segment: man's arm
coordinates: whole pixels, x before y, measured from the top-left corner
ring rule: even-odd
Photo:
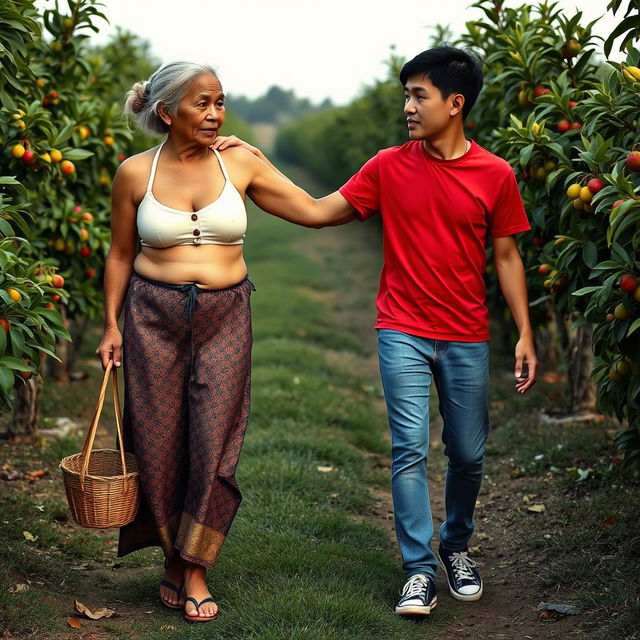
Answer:
[[[515,364],[516,390],[523,394],[535,383],[536,379],[537,362],[532,331],[529,318],[527,289],[524,269],[514,236],[494,238],[494,259],[500,287],[510,309],[519,331],[519,338],[515,350]]]

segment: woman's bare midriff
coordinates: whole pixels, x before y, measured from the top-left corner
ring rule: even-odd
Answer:
[[[199,286],[209,289],[219,289],[231,286],[243,280],[248,273],[243,256],[243,245],[180,245],[163,249],[144,247],[134,261],[134,269],[140,276],[170,284],[180,284],[195,283]]]

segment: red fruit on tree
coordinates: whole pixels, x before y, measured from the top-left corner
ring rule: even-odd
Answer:
[[[629,293],[634,292],[638,285],[638,281],[634,275],[630,274],[624,274],[620,279],[620,287],[624,292]]]
[[[577,130],[581,129],[581,124],[577,122],[576,122],[571,125],[571,129]]]
[[[601,179],[597,178],[592,178],[587,184],[589,191],[594,195],[601,191],[605,187],[605,183]]]
[[[90,268],[85,271],[85,275],[89,278],[93,278],[94,277],[96,273],[94,269]]]
[[[635,172],[640,172],[640,151],[631,151],[627,156],[626,161],[626,165],[629,170]]]
[[[0,318],[0,325],[4,330],[5,333],[8,333],[10,330],[10,325],[9,321],[4,318]]]
[[[60,301],[61,297],[59,294],[51,294],[51,301],[52,299],[55,303],[56,302]]]
[[[88,212],[84,212],[81,217],[82,217],[82,219],[88,222],[92,222],[93,220],[93,216],[92,214]]]
[[[543,243],[541,238],[536,236],[536,237],[533,238],[532,243],[537,247],[541,247]]]
[[[75,172],[75,168],[74,164],[70,161],[69,160],[65,160],[60,163],[61,171],[66,174],[71,174]]]
[[[575,101],[569,101],[568,103],[568,107],[570,108],[574,108],[576,107],[578,103]]]
[[[561,120],[557,125],[557,131],[560,133],[565,133],[570,130],[572,125],[571,124],[568,120]]]
[[[34,162],[36,158],[35,154],[30,150],[28,148],[23,155],[21,159],[24,164],[28,165]]]
[[[540,96],[545,94],[545,91],[547,91],[544,86],[540,85],[536,85],[533,90],[533,96],[536,97],[540,97]]]
[[[82,247],[80,250],[80,255],[84,258],[86,258],[90,256],[91,255],[91,251],[89,247]]]
[[[547,264],[543,264],[539,266],[538,270],[540,274],[544,275],[550,272],[551,270],[551,266]]]
[[[73,213],[79,213],[82,211],[82,207],[79,205],[77,205],[73,207]]]
[[[51,302],[48,302],[44,304],[44,307],[50,309],[55,309],[55,305]]]
[[[56,273],[53,277],[52,284],[55,288],[62,288],[64,285],[64,279],[61,275],[57,274]]]

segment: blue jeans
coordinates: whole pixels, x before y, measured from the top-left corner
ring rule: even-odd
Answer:
[[[396,532],[407,577],[421,572],[434,578],[438,564],[431,547],[433,526],[426,475],[429,446],[429,396],[432,377],[438,392],[440,413],[443,419],[442,437],[448,462],[445,495],[446,518],[439,530],[440,541],[448,550],[457,551],[465,549],[474,529],[473,514],[481,483],[485,445],[489,430],[488,407],[489,343],[448,341],[420,337],[382,328],[378,333],[378,354],[392,440],[392,455],[391,480]]]

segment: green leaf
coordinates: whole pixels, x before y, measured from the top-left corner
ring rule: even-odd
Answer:
[[[90,151],[83,149],[73,149],[64,152],[64,159],[72,161],[77,161],[85,159],[94,155],[94,153]]]
[[[5,356],[0,359],[0,368],[4,367],[15,370],[22,371],[30,371],[31,367],[21,360],[15,357],[9,356]]]
[[[601,286],[588,286],[580,289],[572,293],[573,296],[579,297],[599,290]]]
[[[14,375],[10,369],[0,367],[0,388],[4,393],[8,393],[11,389],[14,383]]]
[[[627,332],[627,336],[629,336],[633,333],[639,328],[640,328],[640,318],[638,318],[634,320],[634,321],[630,326]]]
[[[20,328],[15,327],[11,327],[10,332],[12,351],[14,356],[18,357],[24,352],[25,344],[24,337]]]
[[[583,248],[582,254],[584,262],[589,268],[593,268],[597,262],[598,252],[597,247],[595,243],[590,241]]]

